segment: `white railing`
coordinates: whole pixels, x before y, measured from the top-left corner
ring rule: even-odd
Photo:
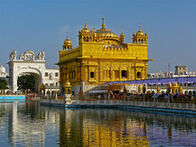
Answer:
[[[192,110],[196,111],[196,104],[192,103],[179,103],[161,102],[155,102],[137,101],[133,101],[115,100],[72,100],[71,103],[73,105],[105,105],[110,106],[115,105],[136,106],[147,107],[162,108],[179,109]],[[64,100],[59,100],[47,99],[43,99],[39,102],[44,103],[50,104],[54,104],[65,105]]]
[[[77,105],[112,105],[110,106],[115,105],[119,105],[136,106],[148,107],[165,108],[176,109],[180,109],[195,110],[196,112],[196,105],[192,103],[177,103],[161,102],[153,102],[137,101],[132,101],[116,100],[74,100],[73,99],[72,104]]]

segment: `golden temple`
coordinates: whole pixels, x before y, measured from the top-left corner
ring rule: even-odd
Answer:
[[[67,80],[69,80],[76,95],[81,91],[85,92],[89,91],[97,86],[100,86],[107,82],[115,81],[136,80],[147,79],[147,64],[151,59],[148,58],[148,38],[147,33],[144,33],[141,29],[141,25],[139,25],[139,29],[136,34],[132,34],[132,43],[125,43],[124,40],[125,36],[123,32],[118,36],[110,30],[105,28],[104,17],[102,19],[102,27],[97,30],[90,30],[87,26],[86,22],[83,29],[79,31],[79,46],[73,49],[72,44],[68,36],[64,42],[63,49],[59,51],[60,82],[62,88]]]

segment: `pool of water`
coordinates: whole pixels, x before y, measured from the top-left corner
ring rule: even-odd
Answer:
[[[15,102],[11,103],[0,103],[0,147],[17,146],[33,146],[37,147],[42,146],[50,147],[61,146],[79,147],[96,146],[102,147],[139,146],[137,147],[146,146],[153,146],[157,147],[164,146],[174,146],[178,147],[185,146],[196,146],[196,118],[188,116],[181,116],[162,114],[155,114],[132,111],[126,111],[111,109],[65,109],[41,106],[37,103],[33,102]]]
[[[25,101],[25,95],[3,95],[5,96],[1,95],[0,96],[0,102],[9,101],[17,101],[15,100]]]

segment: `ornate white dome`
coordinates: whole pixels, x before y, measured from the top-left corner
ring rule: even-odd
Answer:
[[[5,73],[6,71],[5,67],[1,65],[0,66],[0,73]]]

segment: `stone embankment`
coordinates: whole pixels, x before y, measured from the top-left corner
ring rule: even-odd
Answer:
[[[157,102],[136,101],[114,100],[72,100],[71,103],[67,104],[63,101],[65,100],[57,100],[43,99],[39,102],[43,105],[48,105],[61,107],[70,108],[108,108],[127,109],[125,110],[131,109],[129,110],[133,109],[147,111],[165,112],[170,113],[176,113],[187,114],[196,115],[196,104],[192,103],[185,103]]]

